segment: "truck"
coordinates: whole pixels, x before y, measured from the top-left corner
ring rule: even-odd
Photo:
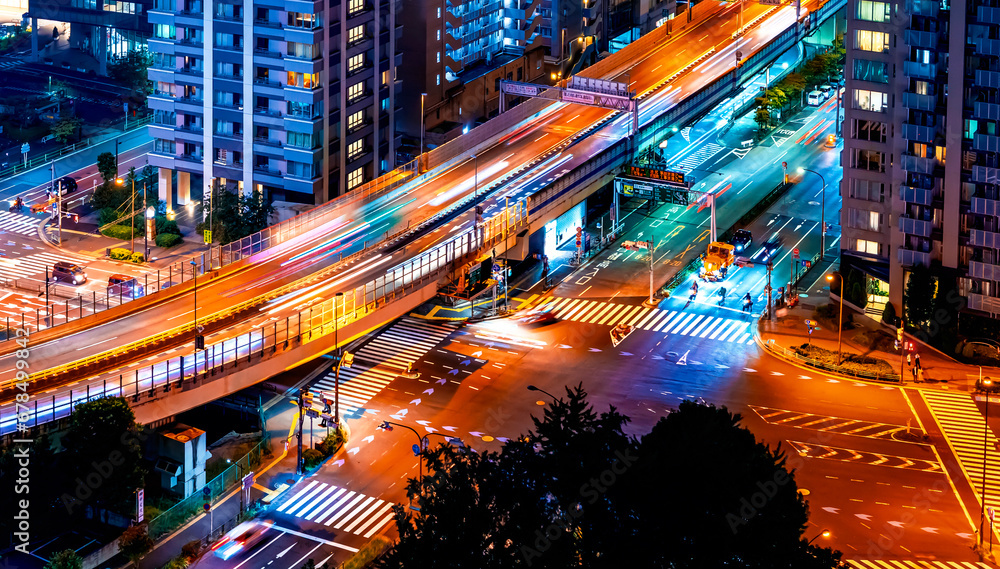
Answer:
[[[722,278],[722,271],[734,263],[734,246],[730,244],[716,241],[709,244],[707,252],[703,257],[703,267],[701,273],[706,280],[713,281]]]

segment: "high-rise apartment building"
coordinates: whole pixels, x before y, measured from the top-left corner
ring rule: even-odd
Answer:
[[[889,299],[899,315],[908,270],[917,264],[933,267],[939,278],[956,279],[960,293],[968,299],[968,309],[995,314],[1000,312],[1000,102],[1000,7],[988,0],[953,2],[948,0],[848,1],[846,76],[842,197],[842,262],[888,281]]]
[[[155,141],[149,164],[160,168],[160,197],[181,204],[200,200],[211,185],[248,192],[258,187],[274,201],[321,203],[395,168],[395,108],[400,85],[396,72],[402,61],[396,45],[402,31],[396,17],[400,0],[331,0],[327,3],[299,0],[156,0],[148,16],[154,32],[148,44],[155,60],[148,73],[155,90],[148,103],[155,115],[150,131]]]

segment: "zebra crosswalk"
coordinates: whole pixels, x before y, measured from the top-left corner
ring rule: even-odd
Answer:
[[[404,317],[378,335],[355,353],[355,363],[351,368],[340,370],[340,401],[345,413],[351,414],[361,409],[376,395],[397,377],[399,373],[446,339],[456,328],[451,324],[439,324],[408,317]],[[331,372],[312,385],[316,390],[333,391],[336,384],[336,374]]]
[[[0,232],[10,232],[28,235],[33,235],[37,234],[37,227],[42,219],[30,216],[6,211],[0,211]]]
[[[936,561],[914,560],[848,560],[847,563],[853,569],[967,569],[988,569],[990,566],[984,563],[976,562],[956,562]]]
[[[687,171],[696,169],[723,149],[723,146],[711,142],[707,142],[699,147],[698,150],[688,155],[678,162],[671,164],[671,168]]]
[[[368,538],[375,534],[393,518],[393,503],[340,487],[313,480],[277,508],[277,512],[329,527]]]
[[[24,65],[24,62],[19,60],[9,60],[5,61],[0,61],[0,70],[8,70],[16,68]]]
[[[44,275],[47,267],[51,268],[54,263],[61,261],[77,262],[82,264],[91,259],[76,257],[63,253],[58,254],[44,252],[18,257],[0,257],[0,277],[13,279],[39,276],[39,280],[44,281]]]
[[[977,499],[982,499],[980,492],[983,487],[984,436],[988,436],[989,443],[986,447],[985,467],[986,471],[985,500],[986,506],[1000,509],[1000,453],[994,443],[996,438],[991,431],[987,433],[985,420],[971,396],[967,394],[940,391],[920,390],[922,396],[938,422],[948,442],[976,491]]]
[[[567,298],[545,298],[537,306],[542,309],[549,309],[558,319],[610,326],[626,324],[643,330],[696,337],[743,344],[754,344],[749,321],[680,311],[675,311],[609,302]]]

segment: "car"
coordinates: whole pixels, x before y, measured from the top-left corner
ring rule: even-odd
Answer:
[[[52,281],[64,282],[76,285],[85,283],[87,280],[86,274],[83,267],[69,262],[61,261],[55,263],[52,268],[51,277]]]
[[[216,556],[224,560],[228,560],[238,553],[248,550],[263,538],[267,530],[273,526],[273,520],[252,520],[239,524],[211,547]]]
[[[109,296],[116,296],[132,298],[137,298],[143,296],[144,290],[141,284],[139,284],[136,278],[121,274],[114,274],[109,277],[107,291]]]
[[[834,90],[832,86],[828,84],[825,84],[820,86],[818,90],[823,94],[824,98],[829,98],[834,94]]]
[[[734,246],[736,252],[742,252],[747,249],[748,249],[752,241],[752,233],[745,229],[738,229],[730,240],[730,244]]]
[[[77,181],[73,178],[69,176],[66,176],[56,181],[56,185],[60,190],[62,195],[66,195],[72,193],[77,190],[78,186]],[[54,188],[52,192],[54,196]]]
[[[556,318],[549,307],[542,307],[528,310],[515,317],[513,321],[523,324],[543,324],[552,322],[556,320]]]
[[[815,90],[808,93],[806,100],[808,106],[819,106],[823,101],[823,95],[819,90]]]
[[[781,238],[776,238],[763,243],[761,252],[762,256],[759,262],[765,263],[769,261],[780,252],[782,242]]]

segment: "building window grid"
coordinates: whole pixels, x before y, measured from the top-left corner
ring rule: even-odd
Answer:
[[[351,190],[363,183],[364,176],[363,167],[354,170],[349,173],[347,177],[347,189]]]
[[[348,68],[347,70],[349,74],[353,74],[363,69],[365,65],[364,54],[359,54],[352,57],[348,60]]]
[[[364,82],[360,82],[354,84],[349,87],[347,97],[348,104],[352,104],[364,96]]]
[[[348,117],[348,131],[351,132],[364,125],[364,111],[359,111],[352,114]]]
[[[347,155],[348,161],[353,161],[364,153],[364,142],[362,138],[358,140],[353,142],[348,146]]]

